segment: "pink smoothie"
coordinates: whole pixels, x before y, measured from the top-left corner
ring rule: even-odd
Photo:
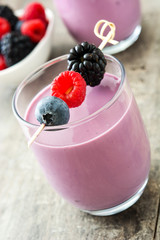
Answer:
[[[75,39],[80,42],[84,41],[88,41],[97,45],[97,47],[100,43],[100,40],[94,35],[93,30],[95,25],[98,21],[102,19],[107,20],[113,22],[116,26],[116,32],[115,39],[119,41],[123,40],[127,38],[132,34],[134,30],[140,23],[141,15],[140,4],[140,0],[80,0],[53,0],[66,26]]]
[[[66,129],[54,131],[43,131],[33,144],[32,148],[40,163],[44,172],[54,189],[67,200],[78,207],[84,210],[99,210],[113,207],[125,201],[135,194],[142,186],[148,176],[150,164],[150,149],[149,144],[137,106],[132,94],[127,91],[129,87],[126,82],[120,91],[120,83],[118,79],[111,75],[105,75],[105,77],[100,85],[96,87],[87,87],[86,99],[80,107],[74,109],[70,109],[71,116],[69,125]],[[34,110],[37,103],[41,98],[49,94],[49,87],[47,87],[36,96],[30,104],[26,113],[26,120],[31,123],[37,123],[34,114]],[[103,106],[112,101],[114,102],[107,107]],[[119,94],[115,102],[114,100],[115,94]],[[77,125],[74,121],[80,121]],[[31,136],[34,133],[30,132]]]

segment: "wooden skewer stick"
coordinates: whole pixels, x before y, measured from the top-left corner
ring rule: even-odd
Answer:
[[[98,48],[101,50],[103,49],[108,42],[114,45],[118,43],[118,41],[114,40],[116,27],[115,27],[114,23],[104,20],[101,20],[97,22],[94,28],[94,32],[97,37],[101,39],[102,39],[102,41]],[[105,36],[104,37],[104,32],[107,27],[110,27],[110,29],[109,33]],[[102,24],[104,25],[100,29],[100,27]],[[99,28],[100,30],[100,31],[99,33]]]
[[[100,45],[99,44],[99,49],[102,50],[108,42],[114,45],[118,43],[118,41],[114,40],[116,27],[115,27],[114,23],[106,21],[107,20],[101,20],[97,22],[94,28],[94,32],[95,34],[98,38],[102,39],[102,41]],[[35,140],[38,136],[43,130],[45,126],[44,122],[43,124],[40,125],[40,126],[30,139],[28,142],[28,147],[32,146],[31,145]],[[105,36],[103,35],[105,30],[109,25],[110,29],[109,33]],[[99,30],[102,23],[104,25],[101,28],[100,33]]]
[[[43,130],[45,126],[45,125],[46,124],[42,123],[35,133],[33,135],[28,142],[28,147],[32,146],[31,145],[35,140],[38,136]]]

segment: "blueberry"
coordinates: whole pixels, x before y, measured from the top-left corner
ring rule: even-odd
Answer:
[[[43,123],[47,126],[53,126],[66,124],[69,120],[70,115],[68,106],[64,101],[59,98],[52,96],[48,96],[46,97],[45,97],[39,101],[36,107],[35,112],[36,119],[42,124]]]
[[[15,26],[15,30],[21,32],[21,27],[24,22],[24,21],[19,20],[16,24]]]

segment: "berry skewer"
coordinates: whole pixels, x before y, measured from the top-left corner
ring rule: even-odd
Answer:
[[[43,99],[37,105],[35,114],[37,119],[40,123],[40,126],[28,142],[28,147],[32,144],[45,127],[46,126],[54,126],[58,125],[65,124],[69,121],[69,107],[78,107],[83,101],[85,97],[86,91],[86,85],[93,87],[100,84],[105,72],[106,60],[101,50],[102,50],[107,43],[116,44],[119,42],[114,40],[115,32],[115,26],[113,23],[103,20],[99,20],[95,26],[94,31],[95,35],[103,40],[98,49],[95,45],[84,42],[75,46],[75,47],[71,49],[68,58],[68,71],[63,72],[57,77],[53,81],[51,85],[51,96]],[[54,99],[52,99],[52,96],[57,98],[57,101],[61,100],[65,102],[67,107],[65,107],[62,111],[61,104],[56,109],[60,108],[60,116],[55,113],[54,103]],[[103,35],[105,30],[109,25],[110,30],[106,36]],[[58,120],[65,118],[64,116],[68,117],[62,122]],[[48,108],[48,104],[52,104],[52,107]],[[58,118],[56,125],[54,119]],[[99,32],[100,27],[104,22],[104,24]]]

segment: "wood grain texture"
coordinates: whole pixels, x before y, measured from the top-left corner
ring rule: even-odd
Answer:
[[[138,202],[128,210],[114,216],[106,217],[94,217],[84,213],[73,207],[54,192],[43,175],[41,170],[31,151],[27,149],[27,144],[23,134],[12,112],[11,105],[12,97],[15,90],[16,86],[10,85],[3,87],[0,86],[0,101],[1,105],[0,112],[0,240],[88,240],[160,240],[160,145],[160,67],[159,63],[160,55],[160,0],[142,0],[142,33],[138,41],[126,51],[115,56],[124,64],[130,84],[135,96],[148,132],[151,145],[152,156],[149,182],[142,196]],[[67,52],[73,46],[75,42],[67,31],[57,13],[51,1],[47,0],[41,2],[54,11],[56,18],[52,52],[50,57],[56,57]],[[0,4],[7,3],[15,9],[24,7],[29,1],[14,0],[10,1],[0,0]]]

